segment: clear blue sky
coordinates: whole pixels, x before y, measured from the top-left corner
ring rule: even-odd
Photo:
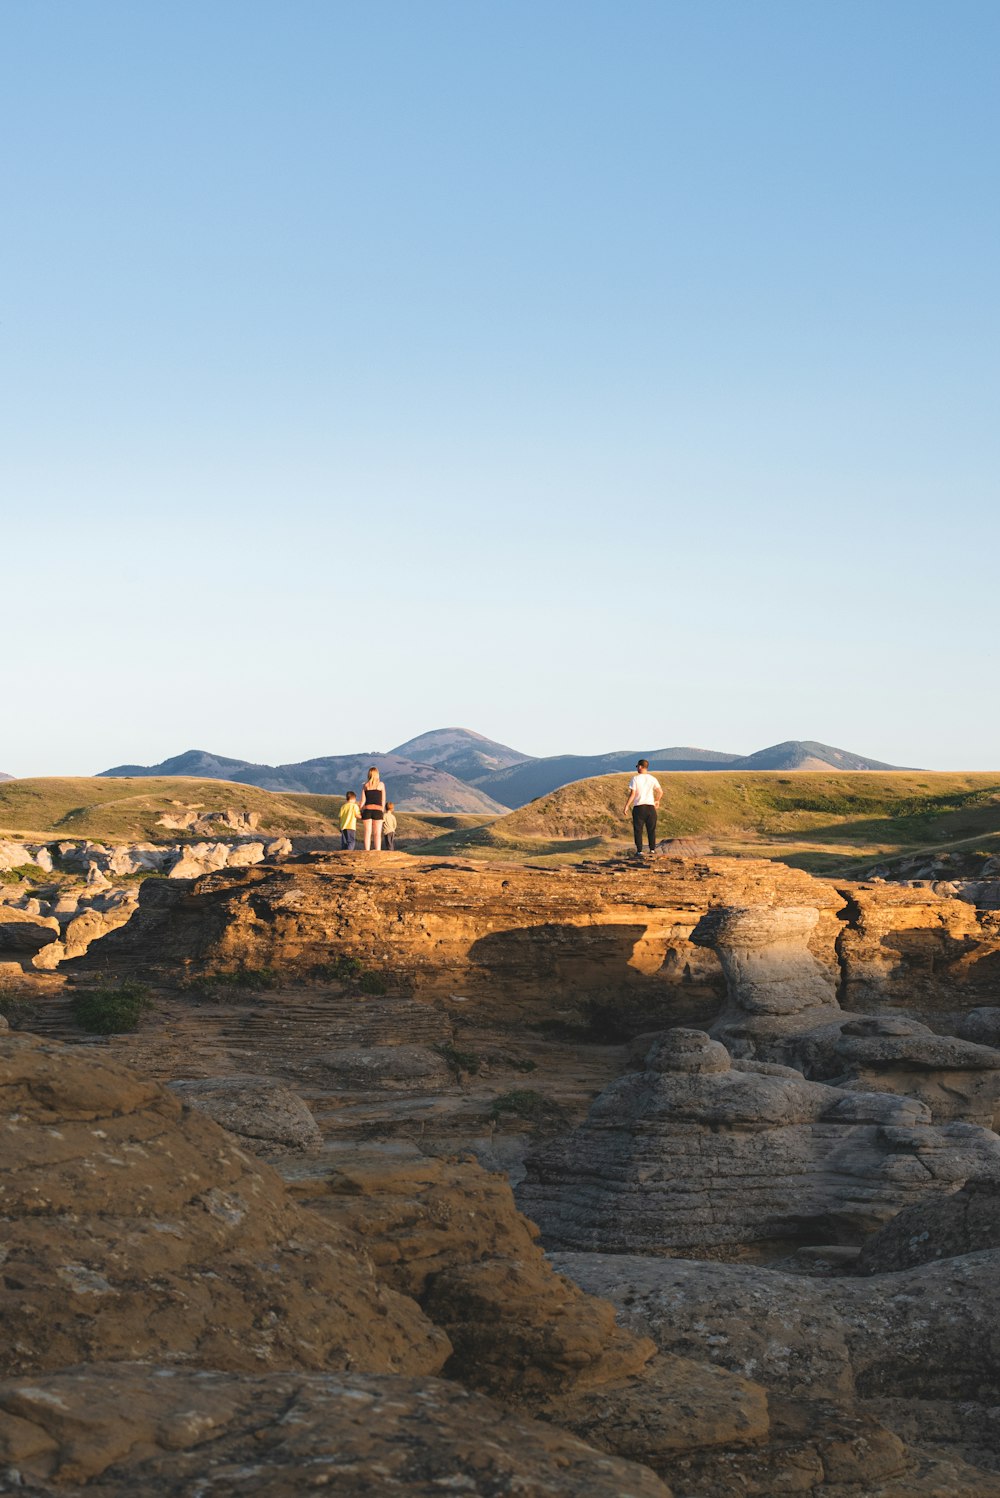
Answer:
[[[387,747],[431,727],[463,724],[537,754],[685,743],[745,753],[784,738],[817,738],[892,761],[933,767],[1000,768],[1000,709],[996,684],[1000,321],[1000,6],[993,0],[181,0],[165,4],[7,0],[0,7],[0,427],[3,695],[0,770],[76,774],[198,747],[269,762]]]

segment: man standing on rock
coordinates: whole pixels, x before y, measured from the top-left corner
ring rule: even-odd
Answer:
[[[636,771],[629,784],[624,810],[626,815],[631,809],[637,858],[642,856],[643,829],[645,829],[650,855],[654,850],[656,839],[657,809],[663,794],[659,781],[649,773],[648,760],[640,759],[637,764]]]

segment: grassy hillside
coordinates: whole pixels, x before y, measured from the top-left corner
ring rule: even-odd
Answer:
[[[707,840],[716,852],[770,857],[818,872],[850,872],[881,857],[931,848],[960,847],[1000,848],[1000,774],[909,772],[794,773],[713,771],[672,773],[662,777],[665,794],[658,827],[660,837],[698,837]],[[630,842],[630,825],[621,812],[629,776],[607,775],[569,785],[481,828],[440,838],[420,851],[455,852],[482,857],[527,856],[563,861],[620,850]]]
[[[261,813],[260,830],[270,832],[329,833],[336,825],[320,810],[292,804],[292,799],[253,787],[222,781],[174,777],[154,778],[56,778],[17,779],[0,784],[0,833],[115,841],[175,839],[177,835],[156,825],[162,814],[195,807],[207,813],[229,809]],[[321,798],[299,797],[303,802]]]
[[[261,832],[329,836],[340,833],[337,819],[342,797],[301,793],[275,793],[256,787],[213,779],[182,777],[82,777],[11,780],[0,783],[0,836],[20,834],[38,839],[87,838],[97,841],[176,841],[179,834],[157,825],[164,812],[196,808],[202,812],[259,812]],[[478,827],[486,820],[481,816],[440,813],[400,813],[399,840],[427,839]],[[231,830],[219,827],[219,836],[233,836]]]

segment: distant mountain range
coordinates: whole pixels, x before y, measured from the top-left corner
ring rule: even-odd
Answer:
[[[360,789],[370,763],[377,762],[398,810],[487,815],[501,814],[577,780],[632,769],[640,755],[648,758],[653,771],[701,771],[890,770],[900,768],[814,741],[787,741],[746,756],[689,747],[616,751],[600,755],[529,756],[467,729],[447,728],[420,735],[385,753],[323,757],[303,762],[273,766],[191,750],[153,766],[121,765],[99,773],[104,777],[145,776],[186,776],[233,781],[275,791],[342,795],[347,788]]]

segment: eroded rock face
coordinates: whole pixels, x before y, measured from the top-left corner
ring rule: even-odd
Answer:
[[[0,1035],[0,1095],[6,1122],[0,1192],[6,1253],[0,1289],[0,1317],[5,1328],[0,1360],[4,1372],[52,1369],[80,1362],[143,1358],[234,1370],[363,1368],[375,1371],[436,1372],[451,1351],[444,1336],[411,1301],[378,1284],[360,1242],[295,1206],[277,1175],[242,1152],[234,1139],[201,1113],[184,1109],[176,1096],[92,1051],[46,1043],[19,1032]]]
[[[320,1161],[298,1164],[291,1173],[292,1188],[321,1215],[364,1236],[385,1282],[412,1295],[448,1335],[454,1350],[444,1372],[462,1383],[569,1428],[610,1452],[648,1462],[660,1472],[682,1454],[750,1446],[766,1438],[770,1423],[764,1391],[753,1382],[676,1356],[652,1360],[654,1344],[617,1327],[610,1303],[581,1295],[575,1284],[553,1271],[537,1243],[537,1231],[517,1210],[507,1180],[466,1160],[427,1159],[412,1146],[397,1145],[340,1150]]]
[[[580,1129],[527,1158],[527,1178],[517,1190],[519,1206],[538,1222],[551,1245],[609,1252],[661,1253],[761,1243],[828,1241],[857,1242],[911,1201],[929,1191],[952,1190],[973,1175],[1000,1178],[1000,1137],[966,1124],[931,1125],[928,1108],[908,1098],[849,1091],[809,1081],[789,1067],[746,1061],[732,1063],[724,1045],[699,1032],[675,1029],[652,1048],[643,1071],[630,1073],[603,1091]]]
[[[987,1250],[1000,1250],[1000,1183],[990,1180],[972,1180],[954,1194],[919,1201],[904,1209],[863,1246],[857,1265],[858,1273],[877,1274],[913,1268],[919,1265]]]
[[[23,1474],[31,1491],[64,1495],[70,1483],[94,1498],[175,1498],[181,1492],[297,1498],[308,1489],[356,1498],[398,1494],[411,1498],[438,1498],[442,1492],[549,1495],[553,1498],[670,1498],[669,1489],[648,1469],[595,1452],[570,1434],[502,1410],[490,1400],[440,1380],[342,1373],[256,1376],[127,1365],[86,1369],[0,1382],[0,1461]]]
[[[736,1014],[789,1015],[809,1011],[838,1009],[835,970],[816,959],[809,945],[819,923],[819,911],[815,906],[770,905],[751,907],[722,906],[711,909],[693,930],[691,939],[697,945],[710,947],[717,952],[727,985],[728,1004]]]
[[[938,894],[928,887],[875,883],[840,886],[846,901],[847,918],[838,942],[842,970],[841,1001],[846,1009],[872,1012],[891,1004],[915,1014],[949,1016],[953,1011],[991,1003],[1000,987],[1000,932],[995,915],[979,915],[973,905]]]
[[[818,918],[813,909],[733,909],[724,907],[710,912],[693,931],[691,940],[717,951],[727,982],[727,1002],[711,1031],[734,1055],[795,1067],[811,1080],[828,1081],[857,1090],[884,1091],[917,1098],[929,1106],[936,1121],[960,1120],[992,1128],[1000,1115],[1000,1051],[937,1034],[921,1023],[895,1015],[876,1017],[847,1012],[840,1007],[829,972],[814,960],[806,941]]]
[[[382,1278],[393,1288],[415,1297],[448,1336],[454,1351],[444,1371],[481,1390],[520,1402],[605,1385],[639,1374],[654,1353],[651,1343],[620,1333],[610,1304],[581,1296],[575,1286],[553,1273],[537,1241],[537,1230],[518,1212],[506,1177],[486,1172],[470,1161],[427,1158],[410,1145],[345,1149],[313,1165],[302,1165],[289,1174],[293,1191],[328,1222],[363,1236]]]
[[[838,1442],[847,1493],[991,1498],[997,1494],[995,1408],[1000,1390],[995,1342],[1000,1256],[996,1250],[867,1280],[814,1280],[751,1265],[704,1263],[637,1256],[557,1253],[553,1262],[592,1294],[604,1295],[618,1303],[626,1326],[652,1336],[664,1352],[710,1358],[713,1363],[764,1385],[771,1393],[771,1438],[765,1456],[772,1463],[772,1487],[759,1477],[759,1456],[725,1462],[733,1476],[740,1470],[750,1483],[731,1492],[777,1493],[783,1420],[789,1420],[804,1432],[831,1405],[856,1420],[855,1442]],[[834,1487],[835,1456],[827,1441],[827,1457],[807,1442],[799,1491],[819,1495]],[[809,1479],[808,1448],[817,1462]]]
[[[315,854],[244,870],[221,870],[194,881],[151,881],[142,886],[137,917],[100,946],[101,966],[248,965],[301,969],[347,954],[423,999],[459,997],[491,1018],[577,1018],[592,1000],[607,1001],[626,1030],[714,1016],[726,989],[717,956],[689,939],[708,907],[728,899],[746,904],[813,904],[818,913],[808,944],[816,960],[834,974],[841,898],[833,886],[781,865],[747,860],[663,860],[647,870],[539,870],[417,858],[371,866]]]

